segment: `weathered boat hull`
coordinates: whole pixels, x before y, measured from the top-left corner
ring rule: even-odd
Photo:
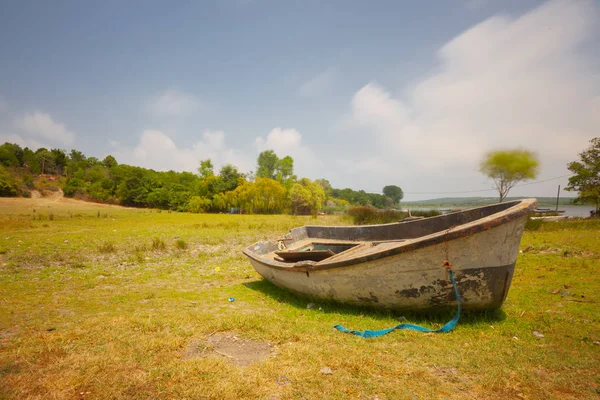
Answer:
[[[457,213],[413,222],[363,227],[303,227],[292,230],[288,237],[287,248],[321,242],[346,240],[357,245],[321,262],[288,264],[277,261],[272,255],[278,242],[260,242],[243,250],[258,273],[276,285],[308,296],[350,304],[396,309],[426,310],[455,307],[456,301],[447,272],[441,265],[447,260],[452,264],[463,307],[470,310],[497,308],[501,306],[507,295],[513,275],[520,242],[527,216],[535,206],[535,200],[517,202],[511,207],[496,207],[501,211],[491,213],[482,208],[470,210],[471,214]],[[454,222],[463,220],[467,222],[454,227]],[[418,236],[422,231],[431,232],[427,235]],[[436,225],[445,229],[437,230]]]

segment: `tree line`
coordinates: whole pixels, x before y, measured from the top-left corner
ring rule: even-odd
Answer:
[[[164,172],[119,163],[111,154],[101,160],[95,157],[87,157],[80,151],[74,149],[69,152],[59,149],[40,148],[34,151],[11,143],[4,143],[0,148],[0,196],[19,196],[28,197],[33,190],[62,190],[65,196],[92,201],[119,204],[126,206],[155,208],[194,212],[236,212],[270,214],[288,213],[304,215],[345,210],[350,205],[367,205],[379,208],[397,207],[403,196],[402,189],[394,185],[386,186],[381,194],[345,189],[334,189],[326,179],[311,180],[307,178],[298,178],[294,173],[294,159],[288,155],[280,159],[272,150],[263,151],[257,158],[256,173],[241,173],[236,166],[227,163],[216,172],[211,159],[201,160],[197,173],[172,171]]]

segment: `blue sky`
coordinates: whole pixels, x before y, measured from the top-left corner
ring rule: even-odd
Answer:
[[[598,132],[600,124],[600,13],[597,1],[492,1],[484,0],[403,2],[222,0],[178,2],[2,1],[0,5],[0,139],[34,147],[76,148],[99,158],[112,153],[118,161],[161,170],[194,170],[201,159],[210,158],[219,166],[229,161],[244,171],[254,170],[258,152],[268,148],[295,158],[297,175],[330,180],[334,187],[349,187],[377,192],[386,184],[398,184],[408,193],[489,190],[492,184],[476,170],[484,151],[497,148],[522,147],[538,151],[542,164],[540,180],[568,174],[566,167]],[[565,178],[514,189],[512,195],[555,195],[557,183],[566,184]],[[407,194],[406,199],[442,197],[436,194]],[[477,194],[493,196],[493,190]]]

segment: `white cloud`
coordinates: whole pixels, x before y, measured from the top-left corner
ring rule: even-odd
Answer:
[[[194,113],[200,108],[201,102],[199,98],[192,94],[172,89],[170,89],[152,98],[148,105],[148,111],[152,114],[158,116],[182,116]]]
[[[338,74],[336,70],[332,68],[328,68],[328,69],[320,73],[302,84],[298,89],[299,94],[305,96],[312,96],[321,94],[328,90],[332,88],[334,84]]]
[[[592,52],[585,53],[579,49],[597,35],[600,24],[598,8],[593,2],[551,1],[518,18],[493,17],[473,27],[445,44],[438,52],[440,64],[435,73],[397,96],[376,83],[369,83],[355,93],[352,99],[349,119],[354,127],[378,144],[377,155],[382,162],[358,163],[351,159],[341,160],[342,165],[353,165],[370,171],[378,185],[404,176],[409,182],[415,174],[428,178],[439,190],[449,188],[450,182],[442,176],[451,168],[454,174],[474,179],[479,159],[487,150],[498,148],[523,147],[537,151],[542,161],[542,174],[547,177],[566,174],[566,163],[575,159],[591,138],[598,135],[598,123],[600,119],[600,74],[595,72],[600,64],[600,57]],[[361,159],[370,157],[361,153]],[[412,182],[418,186],[424,183]]]
[[[283,156],[283,154],[287,155],[295,151],[300,147],[301,135],[296,129],[283,129],[279,127],[275,127],[267,136],[266,139],[262,137],[257,137],[255,140],[255,144],[259,151],[263,151],[269,149],[274,150],[278,155]]]
[[[202,137],[190,146],[183,148],[177,145],[169,135],[159,130],[147,130],[143,131],[136,146],[130,149],[124,149],[113,153],[118,162],[163,171],[171,170],[196,172],[201,160],[208,159],[212,160],[216,173],[224,164],[231,164],[238,167],[241,172],[247,172],[255,170],[257,157],[260,152],[267,149],[273,149],[280,158],[290,154],[294,159],[295,171],[303,176],[322,176],[321,162],[317,160],[312,151],[301,143],[302,136],[297,130],[274,128],[265,138],[257,137],[253,146],[249,146],[242,149],[230,147],[226,144],[226,134],[222,131],[213,131],[207,130],[202,133]],[[115,142],[111,145],[119,145]]]
[[[54,121],[50,115],[42,112],[36,111],[15,119],[14,123],[14,127],[23,134],[24,140],[36,140],[40,138],[51,143],[61,145],[70,145],[74,142],[75,134],[67,130],[63,124]]]
[[[201,160],[210,158],[215,166],[217,173],[221,166],[229,163],[239,167],[241,171],[246,172],[252,168],[252,160],[240,152],[225,145],[225,134],[221,131],[205,131],[200,139],[189,148],[179,148],[167,134],[157,130],[144,130],[138,143],[134,149],[118,151],[114,155],[119,162],[162,171],[174,170],[196,172]]]

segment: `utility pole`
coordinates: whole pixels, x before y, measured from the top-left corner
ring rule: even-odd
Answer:
[[[556,207],[555,211],[558,211],[559,200],[560,190],[560,185],[558,185],[557,198],[556,203]]]

